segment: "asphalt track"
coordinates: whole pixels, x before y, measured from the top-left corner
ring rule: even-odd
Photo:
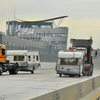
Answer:
[[[41,63],[41,68],[37,69],[34,74],[32,74],[29,72],[20,72],[16,75],[9,75],[9,73],[7,72],[2,74],[4,75],[0,76],[0,100],[21,100],[21,99],[37,95],[37,94],[41,94],[41,93],[53,90],[55,90],[60,87],[67,85],[70,85],[74,83],[80,82],[86,79],[88,79],[91,77],[89,76],[83,76],[80,78],[76,76],[74,77],[70,77],[67,75],[61,77],[60,78],[58,74],[56,74],[55,67],[56,63],[48,63],[44,62],[46,63]],[[94,71],[93,76],[98,75],[100,74],[100,55],[98,55],[98,56],[94,61],[95,66],[94,67]]]

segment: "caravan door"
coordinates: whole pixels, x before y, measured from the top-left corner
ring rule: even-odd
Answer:
[[[27,57],[28,66],[28,70],[31,70],[29,71],[33,70],[33,56],[30,54],[28,54]]]

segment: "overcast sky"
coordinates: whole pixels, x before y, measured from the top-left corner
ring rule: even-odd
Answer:
[[[100,48],[100,0],[0,0],[0,31],[6,31],[6,21],[14,19],[14,9],[15,11],[15,17],[20,19],[33,20],[38,20],[51,18],[61,16],[67,15],[70,17],[65,18],[62,23],[61,26],[66,26],[69,28],[68,37],[68,48],[70,45],[69,41],[71,37],[72,38],[77,38],[88,39],[91,37],[93,37],[93,48],[96,49],[96,48]]]

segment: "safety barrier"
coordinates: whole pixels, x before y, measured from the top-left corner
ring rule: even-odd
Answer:
[[[69,85],[70,86],[64,86],[54,90],[52,90],[48,92],[43,93],[36,96],[33,96],[22,99],[23,100],[93,100],[97,99],[100,95],[100,90],[99,92],[100,88],[100,75],[98,76],[92,77],[88,77],[88,79],[84,80],[84,81]]]

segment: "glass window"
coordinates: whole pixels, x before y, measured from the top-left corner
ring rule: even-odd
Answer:
[[[86,49],[87,48],[76,48],[77,51],[87,52]]]
[[[83,64],[82,59],[79,59],[78,61],[78,65],[82,65]]]
[[[61,65],[60,64],[61,59],[58,59],[57,64],[57,65]]]
[[[14,61],[17,61],[17,56],[14,56]]]
[[[36,25],[32,25],[33,28],[38,28],[38,26]]]
[[[24,56],[19,56],[18,59],[18,61],[24,61]]]
[[[49,37],[49,33],[45,33],[47,34],[45,35]]]
[[[62,36],[62,34],[57,34],[57,36]]]
[[[55,35],[55,34],[51,34],[52,37],[57,35]]]
[[[2,55],[5,55],[5,50],[6,49],[2,48]]]
[[[21,29],[21,25],[18,25],[18,29],[20,30]]]
[[[24,56],[14,56],[14,61],[24,61]]]
[[[49,25],[41,25],[41,28],[51,28],[51,26]]]
[[[67,36],[67,34],[62,34],[62,36]]]
[[[64,37],[62,36],[67,36],[67,34],[63,33],[57,33],[59,34],[55,33],[53,33],[51,34],[52,38],[54,36],[60,37],[60,36]]]
[[[28,57],[28,61],[31,61],[31,57],[29,55]]]
[[[37,62],[39,59],[38,54],[36,57]]]
[[[74,58],[60,58],[62,59],[58,60],[57,64],[61,63],[59,64],[61,65],[77,65],[78,63],[78,59]]]

